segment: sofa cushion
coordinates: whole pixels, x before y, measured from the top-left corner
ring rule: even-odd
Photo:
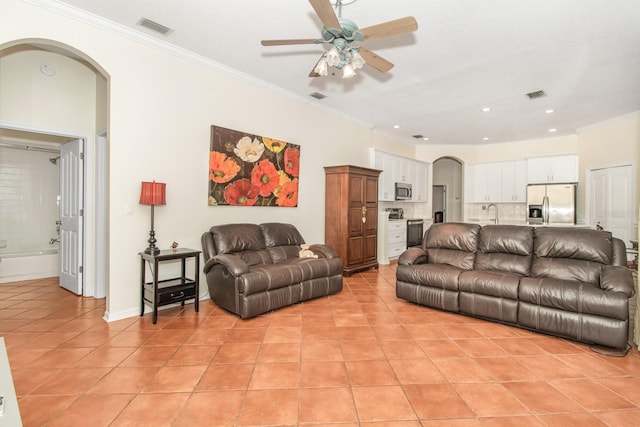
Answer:
[[[292,258],[277,264],[272,264],[256,265],[250,268],[250,272],[243,274],[240,278],[240,285],[239,289],[240,293],[247,295],[288,286],[302,282],[319,278],[323,278],[342,274],[342,261],[338,258],[331,259],[319,258]]]
[[[264,236],[266,246],[273,263],[279,263],[285,260],[299,257],[300,245],[306,243],[295,226],[291,224],[281,223],[265,223],[260,225]]]
[[[223,254],[227,253],[239,255],[248,265],[264,264],[272,262],[269,253],[267,252],[262,230],[257,224],[227,224],[211,227],[210,231],[213,235],[217,254]]]
[[[423,244],[423,248],[427,254],[427,261],[431,264],[447,264],[461,269],[470,270],[472,269],[477,248],[479,231],[481,227],[475,224],[451,223],[438,223],[431,226],[426,234]]]
[[[574,280],[567,280],[548,278],[532,278],[524,277],[520,280],[519,293],[519,298],[521,302],[533,304],[542,307],[549,307],[565,311],[595,315],[622,320],[626,320],[629,314],[628,309],[628,299],[625,294],[617,292],[609,292],[585,283]]]
[[[418,264],[416,265],[398,265],[396,273],[397,280],[410,283],[449,290],[458,291],[459,276],[463,270],[457,267],[447,264]]]
[[[534,247],[534,231],[533,227],[507,225],[489,225],[481,227],[478,246],[478,251],[475,258],[474,270],[491,270],[509,272],[527,276],[530,272],[531,264]]]
[[[521,276],[516,274],[498,271],[483,271],[473,270],[471,271],[464,271],[460,274],[459,281],[459,290],[461,291],[517,300],[518,296],[518,287]]]
[[[546,277],[567,280],[574,280],[599,286],[600,276],[602,267],[611,264],[613,260],[612,237],[610,232],[584,229],[557,227],[540,227],[535,230],[534,258],[532,262],[531,277]]]

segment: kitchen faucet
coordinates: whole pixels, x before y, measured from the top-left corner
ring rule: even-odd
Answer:
[[[487,214],[489,209],[489,208],[494,207],[495,209],[495,215],[493,221],[496,225],[499,224],[498,211],[498,207],[496,204],[492,203],[488,205],[487,206]]]

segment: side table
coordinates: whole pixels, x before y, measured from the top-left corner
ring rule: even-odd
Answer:
[[[141,262],[141,312],[140,316],[144,316],[144,310],[145,302],[153,307],[153,324],[157,323],[157,307],[180,302],[183,307],[185,300],[194,299],[195,311],[199,312],[199,264],[201,251],[184,248],[177,249],[161,250],[159,254],[155,255],[140,252]],[[181,275],[175,278],[159,280],[159,264],[164,261],[169,261],[171,260],[181,260]],[[190,258],[194,259],[195,269],[194,278],[190,279],[186,277],[186,261]],[[153,266],[152,271],[152,281],[146,282],[146,262]]]

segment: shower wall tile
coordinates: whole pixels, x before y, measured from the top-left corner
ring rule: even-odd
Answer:
[[[49,242],[52,237],[57,237],[55,223],[59,218],[59,209],[57,203],[59,192],[59,166],[51,163],[49,159],[57,154],[46,152],[0,147],[0,239],[7,241],[7,248],[0,248],[0,253],[7,253],[37,251],[51,248]]]

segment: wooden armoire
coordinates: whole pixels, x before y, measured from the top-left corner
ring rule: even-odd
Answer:
[[[325,243],[336,250],[344,265],[343,273],[347,276],[357,271],[378,267],[377,256],[378,193],[378,178],[380,170],[348,165],[337,166],[325,167],[326,184],[325,189]]]

